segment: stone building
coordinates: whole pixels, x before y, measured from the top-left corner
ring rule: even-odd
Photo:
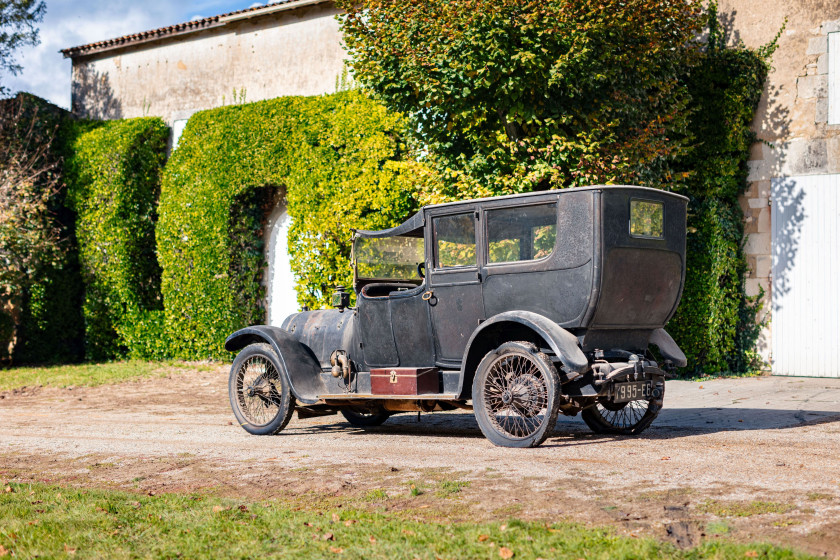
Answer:
[[[750,268],[747,289],[752,296],[764,291],[768,323],[761,340],[761,355],[781,374],[840,376],[840,103],[840,3],[833,0],[720,0],[720,12],[732,39],[753,48],[768,43],[784,25],[766,88],[753,127],[760,140],[752,148],[748,191],[742,199],[747,237],[744,245]],[[191,113],[232,102],[253,101],[285,95],[310,95],[334,91],[345,64],[334,3],[324,0],[286,0],[274,4],[68,49],[63,54],[73,59],[73,110],[81,116],[108,118],[160,115],[172,126],[174,141]],[[274,212],[270,235],[270,321],[275,322],[294,307],[284,239],[288,223],[282,205]]]
[[[720,0],[720,11],[734,41],[742,41],[750,48],[767,44],[784,25],[766,87],[753,127],[760,141],[752,146],[748,191],[742,199],[747,237],[745,247],[750,267],[747,289],[752,296],[764,289],[769,322],[765,329],[760,351],[775,373],[840,377],[840,3],[830,0]]]
[[[267,5],[66,49],[61,52],[72,61],[72,111],[79,116],[96,119],[107,119],[160,116],[172,128],[172,146],[176,145],[189,117],[195,112],[225,105],[295,95],[315,95],[335,92],[344,74],[345,53],[342,47],[336,9],[329,0],[283,0]],[[288,314],[298,310],[287,248],[289,219],[282,200],[270,215],[267,233],[267,305],[269,322],[279,324]]]

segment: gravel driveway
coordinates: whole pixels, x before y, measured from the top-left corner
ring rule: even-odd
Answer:
[[[593,436],[579,418],[561,418],[552,436],[538,449],[525,450],[497,448],[484,439],[469,412],[395,415],[382,427],[365,431],[350,427],[340,415],[303,420],[296,419],[277,437],[252,437],[233,424],[226,393],[226,368],[212,374],[195,372],[95,388],[55,389],[45,388],[0,394],[0,481],[13,478],[114,486],[146,492],[211,490],[252,499],[275,497],[299,501],[342,500],[356,507],[371,507],[450,520],[519,517],[574,520],[611,525],[628,534],[653,534],[686,547],[713,533],[739,540],[766,540],[793,545],[818,554],[840,556],[840,379],[770,377],[667,383],[665,408],[651,428],[638,438]],[[412,499],[410,483],[433,489],[447,479],[470,484],[457,493],[428,492]]]

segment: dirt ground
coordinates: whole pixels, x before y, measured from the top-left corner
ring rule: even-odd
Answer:
[[[377,429],[353,429],[340,415],[301,420],[295,417],[285,431],[274,437],[252,437],[233,423],[226,392],[227,368],[220,365],[217,373],[190,372],[96,388],[36,388],[0,394],[0,482],[34,480],[151,492],[210,492],[252,500],[283,499],[307,508],[322,505],[368,508],[413,518],[440,520],[503,520],[513,517],[615,526],[621,534],[652,535],[686,548],[708,538],[774,542],[826,557],[840,558],[840,380],[798,380],[779,378],[720,380],[703,383],[668,381],[665,409],[650,429],[637,438],[594,436],[578,418],[560,420],[554,433],[541,448],[526,450],[496,448],[483,438],[471,413],[401,414]]]

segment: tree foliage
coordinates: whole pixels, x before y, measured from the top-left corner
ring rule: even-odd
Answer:
[[[26,295],[42,272],[51,267],[60,266],[65,256],[65,248],[60,242],[61,230],[52,213],[60,185],[59,165],[51,149],[57,126],[53,120],[40,114],[39,106],[21,94],[17,98],[0,101],[0,312],[5,318],[0,336],[0,358],[11,360],[21,326]]]
[[[21,69],[20,65],[16,62],[15,53],[20,47],[39,44],[38,30],[36,24],[41,22],[46,12],[46,4],[41,0],[0,0],[0,75],[5,71],[13,75],[17,74]],[[0,95],[5,94],[6,90],[0,82]]]
[[[631,183],[658,186],[674,180],[667,163],[685,149],[688,95],[682,76],[696,63],[698,49],[695,41],[704,22],[699,0],[676,2],[666,0],[374,0],[339,0],[338,5],[347,11],[342,24],[355,78],[389,108],[408,116],[422,154],[428,151],[428,158],[442,179],[438,199],[516,192],[601,183]]]

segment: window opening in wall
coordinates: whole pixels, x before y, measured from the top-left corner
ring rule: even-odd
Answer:
[[[178,147],[181,135],[182,135],[188,121],[188,119],[181,119],[173,121],[172,132],[173,136],[172,147],[173,150]]]

